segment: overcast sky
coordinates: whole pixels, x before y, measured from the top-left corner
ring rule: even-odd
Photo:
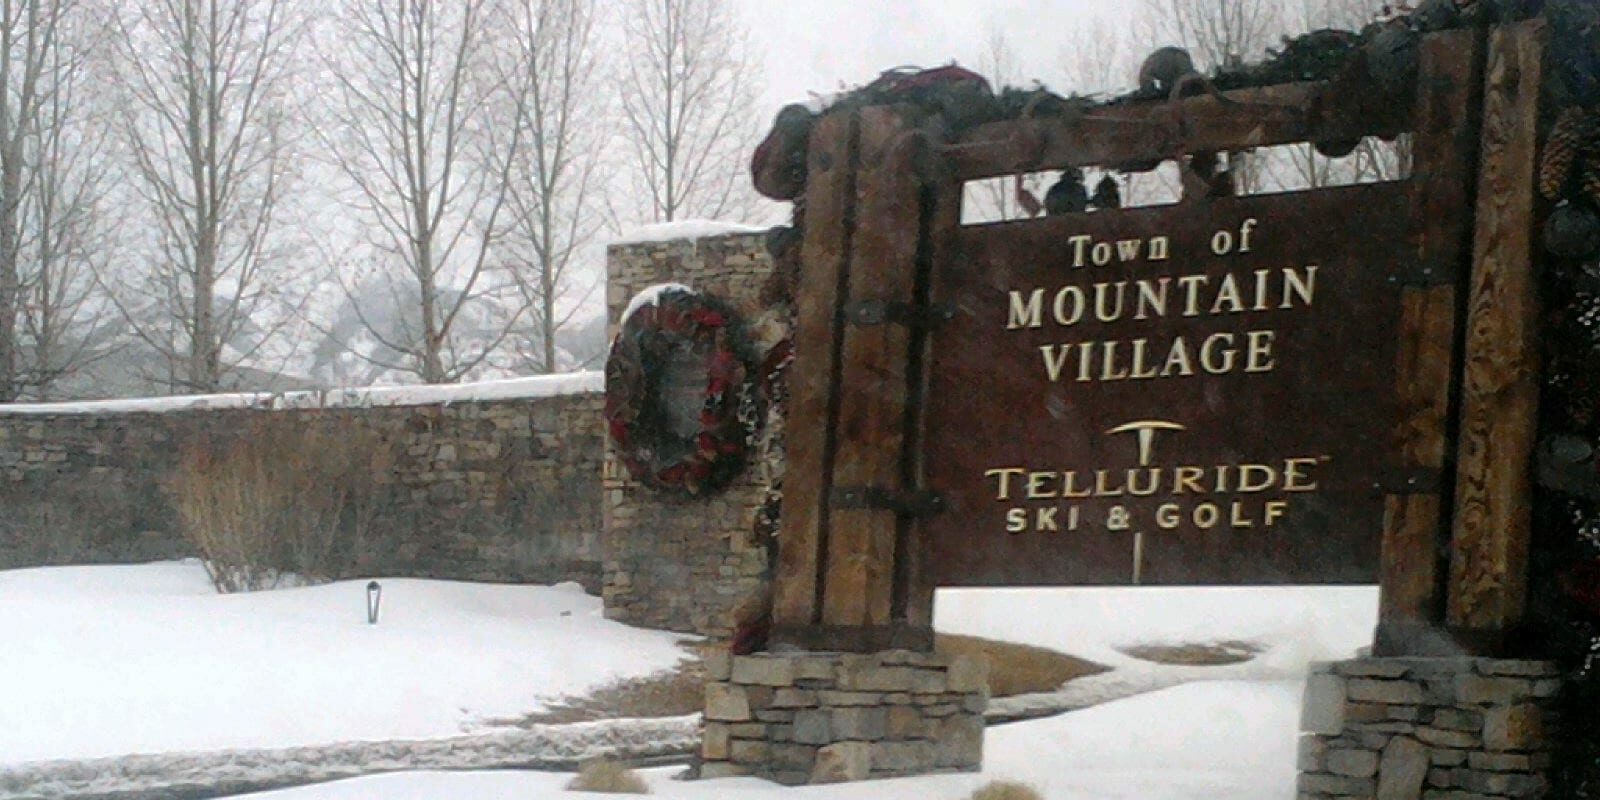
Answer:
[[[1003,32],[1017,54],[1023,76],[1048,80],[1057,70],[1060,52],[1074,27],[1087,25],[1097,17],[1125,25],[1135,0],[735,0],[750,28],[753,44],[764,59],[767,76],[766,105],[769,113],[785,103],[805,100],[809,91],[834,92],[842,81],[853,86],[867,82],[882,70],[899,65],[938,66],[955,59],[965,65],[976,65],[991,30]]]

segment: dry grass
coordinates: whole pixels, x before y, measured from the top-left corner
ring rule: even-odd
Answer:
[[[694,657],[684,659],[676,668],[640,678],[617,681],[580,696],[567,696],[547,704],[547,709],[518,718],[490,720],[491,724],[520,727],[542,724],[563,724],[622,718],[655,718],[683,716],[703,712],[706,675],[699,656],[704,645],[684,641],[680,646]],[[1072,680],[1106,671],[1107,667],[1043,648],[973,637],[940,634],[935,649],[947,655],[978,655],[989,661],[991,696],[996,697],[1051,691]]]
[[[638,775],[621,764],[613,761],[602,759],[585,764],[566,788],[572,791],[623,794],[650,794],[648,786]]]
[[[1043,800],[1043,796],[1038,791],[1026,784],[1008,781],[993,781],[974,791],[970,796],[969,800]]]
[[[394,447],[362,422],[347,416],[310,417],[258,413],[223,437],[201,436],[186,443],[168,485],[185,539],[198,551],[218,591],[235,592],[269,588],[290,572],[308,580],[337,579],[362,546],[380,500],[382,476],[393,467]]]
[[[641,678],[617,681],[603,686],[586,695],[565,697],[547,704],[546,710],[512,720],[493,720],[491,723],[521,727],[538,724],[561,724],[623,718],[654,718],[682,716],[699,713],[704,710],[704,687],[706,677],[700,654],[702,645],[685,641],[678,646],[694,656],[680,662],[676,668]]]
[[[1052,691],[1073,680],[1107,671],[1104,666],[1049,649],[976,637],[940,634],[936,641],[936,651],[948,655],[976,655],[988,660],[990,693],[992,697],[1006,697],[1031,693]]]
[[[1125,654],[1141,660],[1167,665],[1194,666],[1223,666],[1247,662],[1255,658],[1261,651],[1261,647],[1255,643],[1239,641],[1225,641],[1213,643],[1153,644],[1136,646],[1119,649]]]

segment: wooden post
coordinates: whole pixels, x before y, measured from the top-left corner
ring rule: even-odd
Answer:
[[[810,147],[803,252],[804,265],[798,286],[795,362],[789,371],[791,391],[783,506],[774,592],[774,641],[782,641],[787,633],[820,622],[821,572],[827,537],[826,493],[832,456],[833,400],[838,391],[838,339],[840,294],[847,273],[854,212],[856,144],[859,120],[855,114],[836,113],[823,118],[814,130]]]
[[[1477,113],[1480,100],[1482,38],[1477,31],[1463,30],[1427,37],[1422,45],[1413,158],[1415,188],[1413,208],[1418,263],[1430,278],[1425,285],[1403,288],[1396,388],[1400,466],[1405,474],[1419,478],[1419,486],[1386,498],[1380,581],[1382,588],[1375,652],[1379,656],[1445,655],[1453,646],[1443,632],[1444,569],[1441,557],[1446,545],[1448,486],[1443,474],[1454,458],[1448,449],[1453,380],[1457,370],[1458,279],[1470,269],[1474,168],[1478,145]]]
[[[1494,29],[1490,37],[1486,76],[1474,259],[1469,295],[1454,525],[1451,554],[1447,621],[1463,646],[1482,655],[1502,650],[1507,633],[1521,622],[1525,612],[1531,515],[1531,462],[1534,446],[1539,384],[1537,333],[1538,313],[1533,220],[1539,110],[1547,29],[1542,19]]]
[[[863,630],[856,649],[874,649],[907,643],[892,628],[897,542],[902,515],[892,504],[905,499],[905,470],[911,329],[916,319],[895,319],[892,308],[908,312],[916,308],[917,253],[921,237],[922,187],[916,160],[923,143],[901,109],[875,106],[862,111],[856,207],[857,225],[851,250],[847,298],[852,310],[862,311],[868,303],[883,311],[875,315],[847,312],[841,356],[840,394],[832,484],[822,615],[823,625]]]

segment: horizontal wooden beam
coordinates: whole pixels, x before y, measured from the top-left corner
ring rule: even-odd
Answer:
[[[1359,139],[1370,135],[1392,137],[1411,129],[1412,105],[1409,92],[1401,98],[1387,97],[1363,82],[1305,82],[1209,94],[1173,101],[1155,101],[1105,107],[1078,114],[990,123],[971,130],[945,148],[955,179],[964,181],[1028,171],[1039,171],[1076,166],[1109,166],[1164,159],[1201,151],[1231,151],[1293,143]]]

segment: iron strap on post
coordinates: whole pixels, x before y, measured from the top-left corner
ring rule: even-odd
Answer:
[[[846,319],[854,325],[867,327],[893,323],[912,329],[934,329],[954,319],[956,312],[953,306],[946,304],[938,304],[928,307],[918,307],[902,301],[869,300],[850,303],[845,306]]]
[[[920,518],[933,516],[944,511],[947,506],[945,498],[939,493],[926,490],[894,490],[877,487],[846,486],[835,488],[830,497],[832,507],[838,509],[888,510],[909,518]]]

